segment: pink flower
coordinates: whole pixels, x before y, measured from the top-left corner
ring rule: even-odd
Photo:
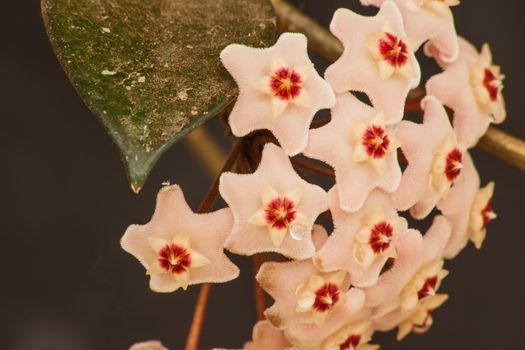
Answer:
[[[439,307],[448,299],[448,295],[442,294],[436,294],[428,297],[418,302],[417,306],[415,308],[407,310],[408,309],[399,308],[384,316],[374,321],[374,325],[377,330],[384,331],[388,331],[395,327],[399,327],[397,337],[398,341],[402,339],[411,332],[418,334],[426,333],[431,327],[433,323],[433,312]]]
[[[384,112],[387,124],[394,124],[400,121],[403,116],[405,100],[410,89],[418,86],[420,79],[420,69],[409,40],[405,34],[402,17],[396,5],[392,1],[387,1],[382,5],[378,14],[374,17],[367,17],[361,16],[347,9],[340,9],[335,12],[330,28],[333,34],[340,39],[344,47],[344,51],[341,57],[327,69],[325,76],[337,93],[345,92],[350,90],[363,92],[367,94],[376,110]]]
[[[364,206],[358,212],[348,213],[340,209],[337,192],[335,188],[329,192],[329,205],[332,215],[335,229],[327,242],[314,257],[314,264],[322,271],[344,270],[349,272],[352,285],[359,287],[369,287],[375,285],[382,269],[389,258],[396,258],[398,246],[405,241],[403,237],[407,231],[407,224],[405,219],[399,217],[393,206],[389,195],[377,189],[370,193]]]
[[[490,123],[502,123],[506,117],[505,101],[502,94],[504,77],[501,73],[499,66],[493,65],[491,52],[488,43],[484,45],[480,54],[470,43],[460,37],[460,56],[455,62],[447,63],[437,59],[444,71],[431,78],[427,83],[426,87],[427,93],[436,96],[445,105],[454,111],[454,125],[459,141],[470,147],[474,146],[478,140],[486,131]],[[427,55],[436,57],[435,49],[431,44],[425,47]]]
[[[310,131],[309,143],[304,152],[307,156],[321,160],[329,164],[335,168],[336,184],[340,198],[340,205],[343,210],[352,212],[358,210],[363,204],[370,191],[377,187],[389,192],[395,191],[399,185],[401,178],[401,170],[397,160],[397,144],[394,128],[386,125],[383,113],[377,111],[361,102],[350,93],[337,94],[337,104],[332,110],[332,118],[330,123],[323,127]]]
[[[236,44],[230,45],[221,52],[221,60],[239,86],[239,96],[229,117],[230,128],[235,136],[242,137],[255,130],[268,129],[273,133],[287,154],[295,155],[301,152],[307,144],[308,130],[315,113],[321,109],[334,107],[335,101],[334,94],[328,83],[319,76],[307,54],[307,40],[304,35],[293,33],[283,33],[273,47],[262,49],[248,47]]]
[[[464,175],[464,181],[454,186],[446,199],[438,203],[438,208],[446,218],[450,220],[453,229],[451,238],[447,245],[445,252],[445,257],[450,258],[454,258],[465,246],[470,239],[475,244],[476,248],[480,248],[486,235],[486,227],[490,221],[497,217],[492,208],[492,199],[494,188],[494,183],[492,182],[480,190],[480,178],[469,155],[465,160]]]
[[[442,255],[451,234],[451,227],[447,219],[441,216],[434,218],[433,224],[424,237],[412,230],[408,231],[401,239],[398,251],[398,255],[391,269],[383,273],[379,278],[377,284],[365,290],[366,296],[366,306],[375,308],[373,312],[373,318],[380,317],[399,307],[409,310],[415,307],[419,301],[434,294],[439,287],[442,279],[447,275],[447,271],[443,269]]]
[[[451,62],[457,59],[459,52],[458,38],[456,33],[453,15],[449,7],[459,5],[460,0],[394,0],[400,11],[403,17],[406,32],[412,43],[415,52],[425,42],[429,40],[436,49],[441,59],[447,62]],[[379,7],[387,1],[383,0],[361,0],[362,5],[371,5]]]
[[[272,297],[276,303],[265,311],[266,318],[275,326],[284,330],[287,338],[291,343],[301,348],[321,344],[323,340],[351,321],[362,316],[364,299],[364,293],[359,289],[353,288],[349,290],[350,285],[347,273],[343,271],[324,273],[316,269],[310,259],[306,260],[280,263],[273,262],[263,263],[256,278],[259,283]]]
[[[418,219],[426,217],[440,200],[446,197],[451,186],[460,180],[465,152],[465,148],[457,142],[455,134],[450,124],[446,111],[439,101],[434,96],[428,96],[420,103],[425,111],[423,125],[407,121],[403,121],[398,125],[397,136],[401,144],[401,148],[408,162],[408,166],[403,174],[399,188],[393,194],[394,203],[399,210],[406,210],[411,208],[411,215]]]
[[[312,226],[318,215],[328,209],[326,192],[319,187],[308,183],[299,177],[294,170],[289,159],[282,149],[272,144],[267,144],[264,148],[261,162],[257,170],[252,174],[243,174],[225,173],[221,176],[219,189],[222,196],[232,210],[234,221],[232,233],[225,243],[227,248],[234,253],[245,255],[251,255],[261,252],[276,252],[294,259],[304,259],[312,257],[315,251],[311,236]]]
[[[236,278],[240,271],[226,256],[223,251],[223,245],[226,238],[230,233],[233,223],[232,215],[229,209],[223,209],[215,212],[204,214],[195,214],[188,206],[179,185],[163,187],[158,193],[156,210],[150,222],[145,225],[130,225],[121,239],[123,249],[136,257],[146,269],[150,279],[150,288],[157,292],[172,292],[180,288],[186,289],[188,285],[209,282],[225,282]]]
[[[290,349],[291,345],[284,336],[284,332],[276,328],[268,321],[264,320],[256,323],[253,329],[252,337],[252,341],[248,342],[244,345],[243,350],[281,350]],[[224,349],[213,349],[216,350],[226,350]]]
[[[169,350],[163,346],[161,342],[157,341],[147,341],[145,342],[137,343],[133,345],[128,349],[130,350]]]

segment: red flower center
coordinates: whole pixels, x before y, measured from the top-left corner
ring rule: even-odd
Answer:
[[[356,349],[359,344],[361,340],[361,336],[352,334],[342,343],[340,344],[339,349],[342,350],[352,350]]]
[[[373,226],[370,234],[369,243],[374,253],[378,254],[383,252],[390,247],[391,242],[393,234],[393,227],[387,221],[383,221]]]
[[[487,91],[488,91],[491,101],[495,102],[498,98],[498,96],[500,89],[501,83],[500,81],[492,71],[490,68],[485,68],[484,73],[484,75],[483,84]]]
[[[368,155],[372,158],[376,159],[384,157],[387,151],[390,144],[389,138],[384,129],[381,126],[373,125],[368,127],[362,137],[362,144],[366,151]]]
[[[418,324],[414,324],[412,329],[414,333],[419,334],[423,334],[427,332],[430,329],[433,322],[432,316],[433,310],[429,309],[425,318],[422,323]]]
[[[277,70],[271,75],[270,80],[270,84],[273,95],[283,100],[289,101],[293,99],[299,95],[301,91],[302,87],[302,79],[299,73],[290,68],[282,67]]]
[[[315,292],[316,297],[313,306],[314,311],[323,312],[330,310],[337,303],[339,299],[340,293],[338,286],[332,283],[326,283]]]
[[[435,294],[435,290],[438,282],[438,276],[433,276],[428,278],[427,278],[424,283],[420,290],[418,292],[418,299],[420,300],[428,296],[433,295]]]
[[[489,200],[484,208],[482,209],[481,214],[481,215],[483,219],[483,229],[485,229],[489,222],[494,218],[494,214],[492,204],[492,200]]]
[[[447,154],[446,159],[445,175],[450,182],[452,182],[460,175],[462,167],[462,163],[463,155],[461,151],[457,148],[455,148]]]
[[[408,61],[408,48],[405,42],[396,36],[390,33],[386,32],[384,36],[379,40],[379,50],[384,60],[391,64],[392,66],[397,67],[401,67],[405,65]]]
[[[294,202],[285,197],[274,199],[267,204],[265,209],[266,221],[272,228],[281,229],[287,228],[290,223],[294,221],[296,217],[296,207]]]
[[[162,268],[171,273],[175,274],[179,274],[188,271],[191,264],[191,256],[187,249],[175,244],[172,243],[168,244],[160,250],[158,260]]]

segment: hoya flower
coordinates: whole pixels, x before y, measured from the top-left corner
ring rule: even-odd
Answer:
[[[369,321],[360,321],[356,322],[352,322],[346,325],[337,332],[324,341],[321,346],[321,350],[375,350],[380,349],[378,345],[369,344],[374,331],[372,323]]]
[[[145,342],[137,343],[131,346],[129,350],[169,350],[163,346],[161,342],[157,341],[147,341]]]
[[[490,221],[497,217],[492,208],[492,199],[494,188],[494,183],[492,182],[480,190],[480,178],[469,155],[465,158],[464,175],[464,181],[454,186],[451,190],[449,196],[438,204],[438,208],[446,218],[451,221],[453,232],[450,240],[445,251],[445,257],[452,258],[456,256],[465,246],[471,239],[479,250],[486,235],[486,227]]]
[[[325,244],[314,257],[314,264],[322,271],[344,270],[349,272],[352,285],[359,287],[370,287],[376,283],[381,271],[389,258],[396,258],[399,245],[410,241],[403,238],[407,230],[407,224],[405,219],[399,217],[393,206],[389,195],[381,190],[374,190],[368,197],[362,209],[354,213],[345,212],[339,208],[337,191],[334,187],[329,193],[329,205],[335,227],[334,231]]]
[[[401,243],[398,251],[398,255],[391,269],[383,273],[379,278],[377,284],[365,290],[366,294],[366,306],[375,308],[373,312],[374,318],[380,317],[399,307],[409,310],[415,307],[419,301],[433,294],[438,288],[442,280],[446,275],[446,271],[442,269],[442,260],[443,252],[450,237],[451,229],[449,222],[443,216],[439,216],[434,219],[432,226],[423,237],[417,232],[408,231],[402,239],[409,241]]]
[[[358,210],[363,204],[370,191],[377,187],[389,192],[395,191],[399,185],[401,178],[401,170],[397,158],[397,144],[394,128],[386,125],[384,114],[361,102],[349,92],[337,95],[337,103],[331,112],[332,117],[330,123],[318,129],[311,130],[308,145],[304,152],[307,156],[321,160],[334,167],[341,209],[352,212]]]
[[[239,86],[239,95],[231,113],[229,117],[229,124],[234,135],[241,137],[246,135],[255,130],[268,129],[273,133],[287,154],[296,155],[306,147],[309,127],[316,112],[321,109],[330,108],[335,104],[335,96],[328,83],[319,76],[307,54],[307,40],[304,35],[295,33],[284,33],[279,38],[275,45],[269,48],[252,48],[236,44],[229,45],[221,52],[221,60]]]
[[[233,219],[229,208],[206,214],[196,214],[189,207],[179,186],[174,185],[164,187],[158,192],[156,209],[150,222],[145,225],[130,225],[121,239],[121,244],[124,250],[136,257],[146,269],[147,274],[150,275],[150,288],[157,292],[172,292],[180,288],[186,289],[188,285],[209,282],[213,283],[230,281],[238,276],[239,270],[226,256],[223,251],[223,245],[226,238],[230,233],[233,225]]]
[[[455,28],[454,19],[450,7],[461,4],[459,0],[393,0],[398,7],[403,17],[406,32],[411,41],[415,52],[422,44],[428,40],[430,41],[443,61],[451,62],[458,58],[459,48],[458,39]],[[371,5],[379,7],[387,1],[385,0],[361,0],[362,5]]]
[[[437,294],[421,300],[415,308],[408,310],[400,308],[374,321],[374,325],[378,331],[388,331],[397,326],[398,330],[397,339],[401,340],[407,335],[412,332],[419,334],[426,333],[431,327],[433,323],[433,312],[439,307],[448,299],[448,295],[442,294]]]
[[[349,290],[350,283],[346,271],[339,271],[328,273],[323,273],[315,268],[310,259],[301,261],[293,261],[281,263],[271,262],[263,263],[256,277],[262,288],[272,296],[275,301],[274,305],[265,311],[266,318],[275,326],[281,329],[285,329],[296,323],[314,324],[318,326],[342,317],[350,309],[355,311],[361,308],[364,301],[364,294],[359,290],[355,289]]]
[[[222,196],[232,210],[234,221],[233,230],[225,244],[226,248],[235,253],[245,255],[251,255],[261,252],[276,252],[294,259],[304,259],[312,257],[315,251],[311,236],[312,226],[319,214],[327,210],[327,194],[323,189],[315,185],[310,184],[299,177],[293,168],[288,157],[282,149],[272,144],[268,144],[264,147],[261,163],[253,174],[222,173],[219,189]]]
[[[457,142],[455,134],[450,124],[446,111],[438,99],[432,96],[427,96],[421,103],[422,107],[425,112],[423,124],[418,124],[408,121],[403,121],[398,125],[397,134],[404,154],[407,160],[408,165],[403,174],[399,188],[393,194],[394,203],[399,210],[406,210],[410,208],[412,216],[419,219],[426,217],[440,200],[446,197],[451,186],[460,179],[465,155],[465,147]]]
[[[252,341],[246,343],[242,350],[283,350],[288,349],[292,346],[286,339],[282,330],[275,328],[269,321],[265,320],[256,323],[253,329],[252,336]],[[213,349],[216,350],[226,350],[224,349]]]
[[[347,9],[338,9],[335,13],[330,28],[333,34],[340,39],[344,47],[344,51],[341,57],[327,69],[325,76],[337,93],[345,92],[350,90],[363,92],[367,94],[376,110],[384,112],[387,124],[395,124],[403,118],[404,104],[409,90],[418,86],[420,79],[420,67],[414,55],[414,51],[404,29],[403,20],[398,8],[393,2],[387,1],[382,5],[378,14],[374,17],[365,17],[357,14]]]
[[[488,44],[483,45],[481,53],[477,52],[476,48],[461,37],[460,42],[460,54],[458,59],[451,63],[439,62],[443,68],[443,72],[432,77],[427,83],[426,87],[427,93],[436,96],[445,105],[454,111],[454,127],[458,136],[458,140],[470,147],[476,144],[478,140],[486,131],[490,123],[502,123],[506,117],[505,101],[502,93],[504,76],[501,72],[500,67],[492,63],[492,56]],[[435,57],[435,51],[431,45],[426,48],[427,54]]]

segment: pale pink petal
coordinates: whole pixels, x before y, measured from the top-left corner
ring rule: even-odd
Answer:
[[[347,213],[339,208],[337,191],[333,188],[329,193],[329,204],[334,222],[334,231],[329,238],[327,242],[314,258],[314,263],[320,270],[325,271],[345,270],[349,272],[352,285],[359,287],[370,287],[376,284],[381,270],[389,257],[380,254],[370,266],[364,266],[358,263],[354,258],[352,253],[355,245],[356,234],[362,229],[366,217],[374,213],[377,209],[381,208],[385,214],[385,219],[392,224],[399,222],[396,226],[393,239],[391,243],[397,249],[404,250],[399,245],[412,241],[402,238],[407,232],[407,225],[406,221],[398,216],[396,211],[393,206],[389,195],[379,190],[371,192],[362,209],[354,213]]]
[[[135,344],[130,347],[129,350],[168,350],[168,349],[164,347],[160,341],[153,340],[155,341],[149,341],[138,343]]]
[[[329,124],[318,129],[311,130],[308,145],[304,152],[306,156],[324,161],[335,169],[336,181],[339,191],[341,208],[352,212],[360,209],[369,193],[375,188],[380,188],[388,192],[393,192],[399,185],[401,178],[401,170],[397,160],[397,146],[395,142],[396,135],[393,126],[384,128],[390,144],[383,158],[385,165],[381,172],[372,164],[379,161],[364,154],[363,161],[354,161],[353,155],[357,149],[364,149],[359,138],[354,133],[353,126],[356,122],[366,124],[372,123],[378,112],[360,101],[350,93],[337,94],[337,103],[331,112],[332,118]]]
[[[304,259],[312,257],[315,252],[315,248],[311,236],[311,228],[318,215],[328,209],[326,192],[319,187],[308,183],[299,177],[295,172],[288,158],[282,149],[272,144],[268,144],[264,147],[261,163],[253,174],[243,174],[225,173],[221,176],[219,189],[222,196],[232,210],[234,221],[233,229],[225,244],[226,248],[235,253],[243,255],[251,255],[261,252],[276,252],[294,259]],[[266,186],[270,186],[280,193],[286,192],[297,188],[303,188],[303,194],[298,205],[297,211],[303,215],[305,222],[305,235],[303,239],[297,240],[287,233],[281,245],[277,248],[271,240],[268,227],[251,224],[249,220],[261,207],[261,193]]]
[[[256,323],[253,329],[252,336],[252,341],[247,342],[244,346],[242,350],[283,350],[288,349],[291,345],[286,339],[282,331],[272,326],[270,322],[266,320]],[[215,350],[226,350],[228,349],[217,348],[212,349]]]
[[[462,181],[454,185],[446,199],[438,203],[437,207],[448,220],[450,220],[452,227],[452,234],[444,253],[445,257],[450,258],[454,258],[465,246],[468,242],[469,238],[468,234],[468,227],[472,203],[480,185],[480,179],[472,160],[470,156],[467,156],[464,165],[464,177]]]
[[[267,262],[262,265],[256,277],[257,280],[263,289],[272,296],[275,302],[272,306],[265,311],[266,318],[277,328],[284,329],[295,323],[314,323],[314,319],[311,312],[297,312],[298,297],[296,292],[300,286],[308,282],[311,276],[325,276],[318,271],[314,266],[311,260],[305,260],[301,261],[293,261],[280,263],[274,262]],[[330,321],[336,311],[349,303],[353,305],[354,301],[344,301],[342,297],[343,304],[339,303],[334,305],[333,309],[325,312],[327,317],[323,325]],[[343,295],[347,291],[350,285],[348,278],[345,278],[339,290]]]
[[[335,36],[340,39],[344,47],[344,51],[341,57],[327,69],[325,76],[337,93],[349,91],[360,91],[366,93],[376,109],[385,113],[388,124],[395,124],[403,118],[405,100],[410,89],[418,86],[420,79],[420,68],[412,50],[409,48],[407,63],[414,75],[410,77],[400,74],[395,74],[386,79],[380,78],[380,66],[369,52],[368,37],[385,31],[385,26],[389,26],[391,32],[405,42],[409,41],[405,32],[402,17],[396,5],[392,1],[387,1],[382,5],[378,14],[373,17],[367,17],[361,16],[347,9],[340,9],[335,12],[330,29]]]
[[[421,6],[421,8],[413,9],[409,5],[410,0],[393,0],[398,7],[403,17],[406,32],[411,41],[415,52],[421,45],[429,39],[441,59],[447,62],[451,62],[457,59],[459,52],[458,40],[455,28],[454,19],[448,7],[444,13],[435,12],[430,6]],[[385,3],[385,0],[361,0],[362,5],[372,5],[378,7]],[[438,3],[440,0],[432,1]]]
[[[440,62],[445,71],[430,78],[426,85],[427,94],[436,96],[445,105],[454,110],[454,128],[458,136],[458,140],[469,147],[474,146],[482,135],[486,132],[491,122],[496,123],[502,122],[506,116],[504,99],[500,91],[495,102],[481,103],[476,94],[474,83],[479,86],[483,85],[483,77],[476,77],[475,70],[484,65],[482,58],[475,48],[462,37],[459,42],[461,50],[458,60],[448,64]],[[430,54],[435,55],[431,45],[426,51]],[[490,61],[486,66],[490,66]]]
[[[131,225],[126,231],[122,238],[121,243],[123,249],[136,257],[146,269],[159,258],[149,243],[150,238],[164,240],[170,243],[176,235],[182,233],[189,235],[190,249],[201,255],[210,262],[206,264],[199,263],[199,267],[190,268],[189,275],[189,284],[226,282],[237,277],[239,273],[238,269],[226,256],[223,251],[223,245],[233,226],[233,218],[229,209],[223,209],[215,212],[204,214],[195,214],[189,207],[179,186],[174,185],[164,187],[159,191],[155,212],[150,222],[144,225]],[[153,273],[150,280],[151,289],[158,292],[170,292],[176,290],[180,285],[172,275],[168,273],[161,274]]]
[[[311,62],[307,54],[307,40],[304,35],[296,33],[284,33],[279,38],[275,45],[269,48],[252,48],[235,44],[229,46],[222,51],[221,60],[239,86],[239,95],[229,118],[230,127],[234,135],[241,137],[255,130],[268,129],[273,133],[287,154],[292,155],[300,153],[307,145],[308,129],[315,114],[319,109],[331,108],[335,103],[335,97],[328,83],[322,79],[312,66]],[[272,110],[272,100],[279,100],[271,95],[264,93],[253,87],[254,83],[271,73],[272,59],[276,54],[290,67],[304,71],[305,65],[313,68],[303,83],[303,89],[309,97],[309,103],[303,98],[298,104],[288,103],[280,115],[274,117]]]
[[[445,161],[445,156],[441,159],[435,159],[436,153],[449,137],[455,137],[444,108],[434,96],[427,96],[422,102],[422,107],[425,111],[423,124],[418,124],[408,121],[403,121],[398,125],[397,136],[408,165],[403,174],[399,188],[393,194],[393,199],[397,209],[402,211],[410,209],[413,216],[419,219],[427,216],[442,197],[447,195],[437,190],[432,186],[431,179],[437,161]],[[445,170],[437,176],[445,176]],[[450,181],[444,191],[451,187]]]
[[[369,310],[364,309],[365,295],[361,289],[353,288],[347,292],[347,302],[340,308],[336,309],[327,321],[320,326],[314,324],[294,323],[285,329],[286,336],[298,349],[307,348],[315,348],[321,345],[326,338],[332,335],[345,325],[351,322],[363,320],[369,318]]]
[[[366,295],[366,306],[373,307],[380,307],[376,313],[377,314],[383,315],[391,311],[400,306],[400,294],[402,290],[421,267],[427,263],[442,259],[444,250],[451,234],[451,227],[448,221],[442,215],[435,218],[431,227],[423,238],[416,230],[409,230],[400,240],[400,244],[397,257],[392,268],[380,276],[377,284],[371,288],[365,289]]]

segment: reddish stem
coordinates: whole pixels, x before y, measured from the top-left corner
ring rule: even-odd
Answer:
[[[295,158],[291,160],[293,164],[303,168],[319,174],[334,178],[335,174],[333,170],[327,167],[315,164],[307,160],[299,158]]]
[[[188,335],[185,350],[197,350],[199,342],[201,331],[203,325],[211,288],[210,283],[206,283],[201,286],[199,295],[196,304],[192,321]],[[210,210],[218,195],[218,191],[220,175],[222,172],[230,170],[234,165],[238,158],[240,151],[242,148],[242,140],[237,140],[232,149],[221,171],[216,177],[205,198],[202,202],[198,210],[198,213],[204,213]]]

